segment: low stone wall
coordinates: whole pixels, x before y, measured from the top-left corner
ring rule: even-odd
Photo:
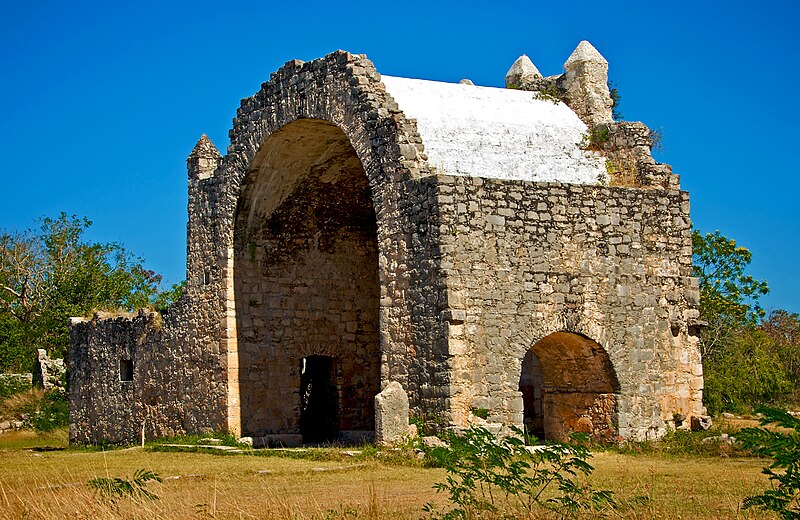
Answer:
[[[91,320],[72,320],[69,372],[70,414],[70,441],[76,443],[135,443],[143,436],[147,439],[174,435],[186,432],[219,431],[226,429],[226,387],[222,377],[218,352],[206,350],[188,340],[188,321],[180,305],[165,315],[148,311],[117,316],[97,315]]]
[[[47,391],[57,389],[63,392],[66,391],[66,366],[63,359],[57,358],[50,358],[45,349],[38,349],[37,354],[37,358],[32,375],[33,384],[42,388]]]

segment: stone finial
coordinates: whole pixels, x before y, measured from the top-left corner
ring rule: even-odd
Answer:
[[[459,82],[459,84],[468,85],[474,85],[474,84],[470,79],[464,78],[466,79],[461,79]]]
[[[212,176],[217,167],[222,160],[222,156],[206,134],[202,135],[187,159],[187,168],[189,176],[196,179],[204,179]]]
[[[520,88],[533,81],[542,77],[542,75],[527,55],[523,54],[512,64],[505,77],[506,88]]]
[[[564,64],[565,69],[568,69],[575,64],[587,62],[602,64],[607,68],[608,62],[590,42],[582,40]]]
[[[580,42],[564,65],[566,71],[562,80],[562,86],[565,92],[565,99],[572,110],[590,127],[600,124],[608,124],[613,122],[612,110],[613,105],[608,86],[608,61],[586,40]]]

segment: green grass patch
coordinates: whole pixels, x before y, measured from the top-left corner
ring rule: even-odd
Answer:
[[[616,445],[603,448],[622,454],[652,454],[670,456],[725,457],[752,457],[753,453],[742,446],[736,439],[740,429],[727,425],[714,426],[704,431],[677,430],[667,433],[663,438],[657,441],[629,441]]]

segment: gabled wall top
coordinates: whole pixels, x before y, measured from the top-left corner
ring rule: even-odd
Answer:
[[[473,176],[534,181],[553,181],[583,184],[595,184],[606,176],[605,159],[599,153],[582,149],[580,144],[588,128],[566,104],[540,98],[535,92],[383,76],[382,81],[405,115],[415,120],[430,166],[445,174],[460,176]]]

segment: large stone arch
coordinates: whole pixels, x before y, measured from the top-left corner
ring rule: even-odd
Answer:
[[[431,197],[431,185],[423,180],[430,172],[414,121],[406,119],[381,83],[372,63],[362,56],[337,52],[312,62],[291,61],[277,71],[255,96],[243,100],[233,124],[228,152],[213,177],[218,184],[220,224],[213,239],[220,254],[219,272],[211,276],[221,281],[225,318],[220,350],[227,354],[228,388],[228,428],[234,432],[252,429],[254,433],[294,433],[295,427],[290,421],[268,427],[248,425],[248,396],[242,393],[248,384],[250,360],[241,347],[242,307],[252,303],[236,294],[237,261],[247,256],[248,241],[238,240],[237,229],[246,229],[287,200],[304,184],[281,178],[278,172],[272,180],[257,180],[264,164],[279,146],[264,147],[267,142],[284,138],[301,128],[311,143],[315,131],[336,128],[338,143],[346,143],[363,172],[363,190],[368,190],[375,221],[375,241],[378,288],[376,336],[379,345],[380,387],[394,379],[408,391],[412,406],[446,413],[448,394],[442,391],[420,392],[422,386],[429,389],[433,380],[446,387],[448,371],[430,368],[440,357],[414,345],[441,345],[430,338],[442,335],[440,323],[434,318],[439,310],[420,307],[413,291],[427,291],[439,284],[435,248],[424,242],[435,238],[427,235],[421,241],[411,239],[421,220],[427,225],[426,215],[418,208]],[[254,193],[269,194],[272,206],[255,211],[246,198]],[[300,169],[318,166],[328,152],[312,143],[312,161],[294,166]],[[293,146],[303,146],[295,136],[289,139]],[[332,328],[323,317],[319,329]],[[305,348],[306,355],[318,355],[313,349]],[[424,210],[434,214],[435,205]],[[430,378],[425,370],[438,372]],[[243,222],[241,212],[249,212]]]
[[[305,442],[368,437],[374,429],[374,397],[380,390],[379,297],[377,228],[370,186],[362,165],[342,130],[330,123],[315,119],[298,119],[268,136],[252,163],[250,177],[243,187],[236,215],[234,233],[234,292],[236,307],[242,430],[245,435],[300,434]]]
[[[394,380],[407,391],[411,413],[437,427],[466,426],[486,416],[491,423],[520,425],[524,416],[518,378],[525,353],[542,337],[565,331],[590,338],[605,351],[619,380],[616,426],[619,437],[640,439],[657,437],[703,413],[696,282],[692,277],[689,199],[667,166],[654,164],[648,150],[646,128],[633,122],[610,125],[614,143],[637,157],[637,187],[606,186],[608,160],[578,144],[587,131],[583,99],[556,104],[525,91],[380,76],[367,58],[340,51],[311,62],[290,61],[239,106],[224,158],[204,135],[188,158],[187,296],[158,320],[150,315],[76,323],[71,377],[73,438],[138,439],[147,423],[147,435],[212,429],[254,433],[290,433],[298,428],[295,395],[317,382],[335,388],[336,356],[348,348],[365,350],[367,391],[353,401],[356,412],[368,416],[368,394]],[[296,346],[271,367],[288,378],[274,384],[288,389],[287,408],[272,410],[258,406],[254,388],[265,382],[267,359],[253,345],[279,350],[290,343]],[[266,299],[283,274],[327,270],[313,255],[336,254],[341,237],[354,252],[354,264],[317,279],[297,275],[282,294]],[[604,60],[583,42],[565,66],[593,59],[593,67],[564,76],[583,85],[604,85]],[[326,292],[360,302],[347,319],[312,298],[328,282]],[[328,181],[343,182],[347,211],[337,211],[322,191]],[[135,386],[118,379],[120,359],[133,361]],[[285,309],[295,313],[284,328],[265,326]],[[114,427],[95,436],[88,429],[100,416]],[[291,319],[302,320],[307,330],[295,335]],[[347,429],[336,404],[336,429]],[[303,360],[311,375],[296,381]],[[285,225],[297,226],[297,233],[280,234]],[[323,396],[312,408],[331,402]],[[279,332],[291,338],[281,344]]]

